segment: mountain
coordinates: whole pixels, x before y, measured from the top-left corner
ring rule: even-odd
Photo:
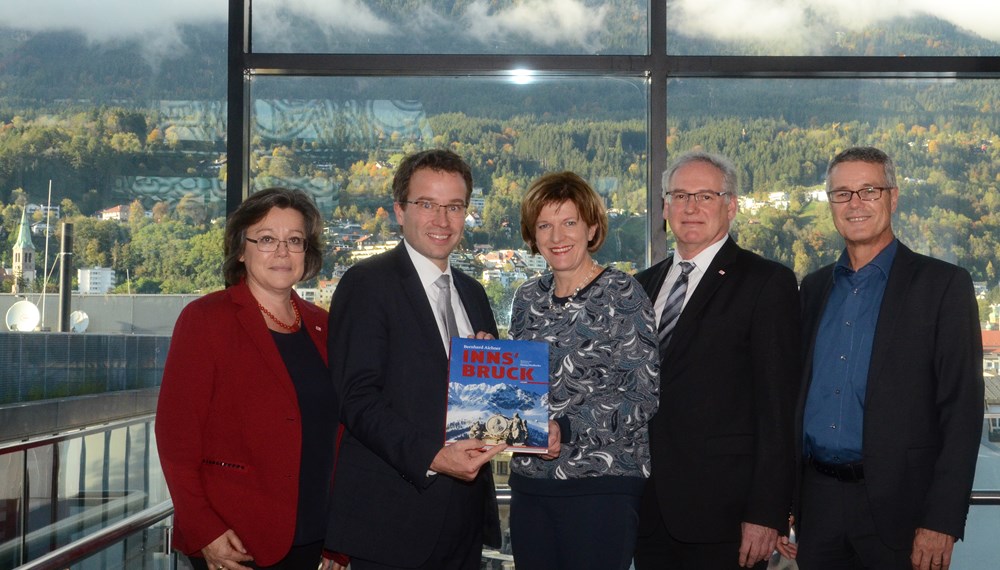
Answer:
[[[447,440],[461,439],[466,437],[470,426],[475,420],[483,421],[484,417],[498,413],[510,419],[516,413],[529,424],[527,446],[545,447],[547,443],[547,393],[539,394],[532,393],[510,384],[459,384],[451,382],[448,398],[448,424],[445,431]]]

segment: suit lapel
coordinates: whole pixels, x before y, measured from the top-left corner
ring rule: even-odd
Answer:
[[[650,279],[643,284],[645,291],[650,300],[654,305],[668,273],[672,265],[673,255],[670,255],[669,257],[655,265],[651,268]]]
[[[807,391],[811,381],[815,342],[820,322],[833,286],[835,265],[830,265],[829,269],[825,268],[818,270],[827,274],[823,279],[823,288],[819,295],[809,299],[803,299],[809,306],[803,305],[802,310],[804,333],[807,337],[805,345],[805,355],[803,371],[805,378],[805,387]]]
[[[441,341],[441,333],[427,294],[416,270],[402,242],[394,251],[403,290],[407,298],[408,304],[414,312],[416,319],[420,326],[420,334],[426,339],[430,339],[435,351],[443,359],[447,359],[447,354]]]
[[[244,283],[233,287],[233,301],[238,305],[237,318],[244,332],[253,343],[270,370],[271,375],[260,375],[256,380],[260,381],[272,379],[278,379],[278,383],[288,398],[298,406],[298,398],[284,362],[274,342],[252,295]]]
[[[890,354],[890,344],[896,336],[896,326],[906,298],[906,293],[912,282],[914,272],[912,251],[899,242],[893,263],[889,276],[879,312],[878,319],[874,336],[866,390],[866,401],[871,392],[872,380],[878,376],[887,358]]]
[[[693,338],[690,332],[697,322],[706,305],[720,287],[729,277],[729,273],[741,250],[731,236],[716,255],[702,277],[699,283],[684,307],[671,335],[671,340],[667,349],[667,354],[663,356],[662,361],[670,358],[679,351],[683,351],[683,347],[690,343]]]
[[[461,302],[472,326],[474,333],[480,331],[489,331],[493,328],[487,323],[482,322],[481,315],[481,308],[474,298],[469,289],[467,282],[457,274],[457,270],[452,267],[453,281],[459,296]]]

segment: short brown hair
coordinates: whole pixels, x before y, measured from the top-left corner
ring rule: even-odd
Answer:
[[[223,272],[226,286],[238,284],[246,275],[245,263],[240,260],[246,245],[245,238],[247,229],[261,220],[274,208],[293,208],[303,215],[307,244],[305,254],[304,274],[300,280],[307,280],[318,274],[322,267],[323,256],[321,236],[323,223],[321,215],[310,196],[301,190],[273,187],[256,192],[246,199],[228,219],[224,236],[224,255]]]
[[[472,178],[471,167],[458,155],[450,150],[442,149],[431,149],[412,154],[403,159],[399,165],[394,176],[392,184],[393,200],[406,210],[410,181],[415,171],[426,168],[439,172],[458,173],[463,179],[466,187],[466,196],[465,201],[467,205],[471,197],[473,183]]]
[[[569,200],[575,205],[583,222],[589,226],[596,226],[597,230],[593,238],[588,243],[588,251],[592,253],[598,251],[605,241],[608,231],[608,220],[603,201],[588,183],[575,173],[568,171],[554,173],[548,173],[535,180],[531,185],[521,205],[521,219],[520,224],[522,237],[533,254],[539,254],[536,243],[535,224],[543,207],[550,204],[560,204]]]

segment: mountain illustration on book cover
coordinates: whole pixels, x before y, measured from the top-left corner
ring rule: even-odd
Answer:
[[[534,341],[466,339],[456,337],[452,339],[449,378],[448,408],[445,431],[447,444],[463,439],[479,438],[489,445],[507,443],[513,451],[531,453],[545,453],[548,439],[548,376],[549,360],[547,343]]]

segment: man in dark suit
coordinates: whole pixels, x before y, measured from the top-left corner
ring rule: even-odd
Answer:
[[[786,527],[794,483],[792,421],[800,364],[799,316],[796,278],[790,269],[740,248],[727,233],[737,210],[737,172],[728,159],[707,153],[688,153],[677,160],[663,176],[664,216],[677,242],[672,256],[637,275],[654,304],[660,331],[661,383],[659,411],[650,424],[652,471],[640,510],[640,535],[635,560],[637,569],[717,569],[762,566],[773,550],[779,529]]]
[[[484,453],[480,440],[467,440],[443,446],[448,395],[448,345],[451,336],[497,337],[497,327],[483,286],[448,264],[448,256],[461,240],[472,183],[470,168],[460,157],[447,150],[432,150],[410,155],[400,164],[393,181],[394,210],[405,240],[395,249],[355,265],[341,279],[331,304],[329,345],[332,379],[342,402],[340,416],[346,429],[338,456],[326,548],[351,555],[353,570],[396,568],[479,569],[483,542],[499,546],[499,524],[489,460],[506,446],[497,446]]]
[[[875,568],[948,568],[954,541],[963,535],[981,435],[983,403],[982,348],[977,305],[970,275],[959,267],[912,252],[895,238],[890,222],[899,197],[892,159],[876,148],[850,148],[835,156],[827,169],[827,189],[833,221],[847,245],[838,262],[805,277],[801,288],[806,356],[796,426],[803,467],[799,511],[799,565],[808,569]]]

